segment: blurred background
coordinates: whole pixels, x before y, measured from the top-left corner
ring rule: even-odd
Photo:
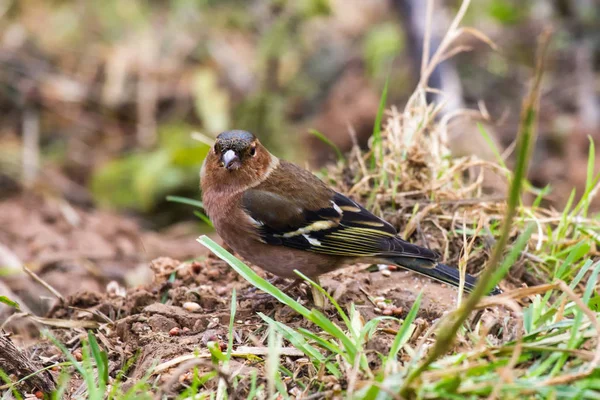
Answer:
[[[423,47],[425,0],[174,0],[170,1],[134,0],[0,0],[0,265],[7,276],[24,261],[49,278],[66,270],[85,287],[101,288],[93,276],[103,276],[101,283],[123,276],[124,264],[134,266],[158,256],[192,257],[201,251],[192,238],[210,228],[195,217],[190,206],[166,201],[167,194],[199,199],[198,172],[209,145],[192,138],[193,131],[209,138],[231,128],[253,131],[275,154],[318,169],[335,158],[335,152],[310,131],[318,131],[346,152],[355,140],[366,148],[384,85],[389,78],[388,106],[402,107],[418,82]],[[483,33],[465,32],[454,47],[457,55],[435,71],[429,84],[446,92],[446,116],[465,108],[478,110],[479,116],[459,123],[450,131],[450,146],[456,155],[475,155],[494,160],[477,124],[481,122],[511,166],[511,146],[517,133],[521,101],[532,75],[537,36],[546,27],[553,27],[554,33],[541,102],[539,135],[530,175],[531,183],[540,188],[551,185],[548,203],[562,208],[573,189],[585,186],[590,140],[600,140],[600,8],[596,0],[479,0],[472,3],[462,24]],[[435,49],[461,2],[438,0],[434,1],[432,45]]]

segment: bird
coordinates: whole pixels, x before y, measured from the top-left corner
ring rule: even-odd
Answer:
[[[331,188],[310,171],[275,156],[251,133],[243,130],[230,130],[219,134],[204,160],[200,172],[200,183],[204,208],[223,242],[245,260],[279,277],[295,279],[294,283],[301,282],[295,270],[312,279],[347,265],[359,263],[392,264],[459,288],[460,275],[457,269],[441,263],[437,253],[427,248],[416,245],[402,239],[391,224],[373,214],[357,202]],[[463,289],[469,293],[475,287],[476,278],[466,273]],[[500,289],[494,288],[489,295],[501,294]]]

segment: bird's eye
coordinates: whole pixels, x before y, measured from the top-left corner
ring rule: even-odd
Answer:
[[[251,156],[255,156],[256,154],[256,146],[255,148],[254,146],[250,148],[250,154]]]
[[[215,145],[214,148],[213,147],[215,153],[218,154],[220,151],[219,147],[217,146],[219,145]]]

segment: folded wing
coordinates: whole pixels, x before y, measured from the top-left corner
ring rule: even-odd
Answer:
[[[306,209],[296,205],[293,198],[262,190],[250,189],[245,192],[242,199],[242,205],[259,230],[261,240],[266,243],[329,255],[348,257],[369,257],[390,258],[399,257],[431,262],[432,267],[438,256],[430,250],[409,243],[399,238],[394,227],[342,194],[333,192],[328,205],[315,209]]]

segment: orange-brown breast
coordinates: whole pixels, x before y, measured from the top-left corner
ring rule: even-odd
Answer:
[[[254,221],[245,213],[241,205],[242,191],[236,191],[236,186],[225,185],[223,181],[217,181],[209,171],[202,176],[203,201],[204,206],[218,233],[225,242],[229,246],[244,259],[276,275],[288,278],[298,277],[293,271],[297,269],[309,277],[314,277],[340,267],[347,261],[340,257],[324,255],[286,247],[266,244],[261,241]],[[316,210],[330,205],[330,200],[333,193],[328,187],[309,172],[288,162],[280,161],[279,166],[273,170],[267,179],[254,187],[295,199],[299,208]],[[268,208],[270,204],[263,204]]]

